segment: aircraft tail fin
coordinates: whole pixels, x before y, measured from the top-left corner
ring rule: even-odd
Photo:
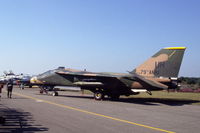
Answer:
[[[185,49],[187,48],[185,47],[167,47],[169,48],[164,48],[162,49],[154,55],[149,59],[132,71],[131,73],[135,73],[145,77],[178,77],[178,75],[182,61]]]

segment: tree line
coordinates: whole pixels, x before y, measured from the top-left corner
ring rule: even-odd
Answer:
[[[198,85],[200,88],[200,78],[196,77],[180,77],[179,79],[182,85],[183,84],[194,85]]]

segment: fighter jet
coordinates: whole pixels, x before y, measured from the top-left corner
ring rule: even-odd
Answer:
[[[18,74],[14,74],[11,70],[9,72],[5,71],[4,70],[4,75],[2,76],[0,76],[0,83],[4,83],[5,84],[10,80],[12,80],[15,85],[23,85],[23,86],[25,85],[30,87],[31,89],[32,85],[31,83],[30,85],[30,80],[32,76],[31,76],[27,74],[23,74],[23,73],[16,75]]]
[[[0,82],[3,83],[7,83],[8,80],[12,80],[13,81],[17,80],[17,78],[15,74],[14,74],[12,70],[8,71],[10,72],[4,71],[4,75],[0,76]]]
[[[102,73],[83,71],[79,70],[71,69],[60,68],[48,71],[44,73],[34,77],[31,79],[31,83],[39,85],[42,89],[49,88],[53,90],[54,87],[58,85],[61,86],[74,86],[79,87],[84,90],[89,90],[94,93],[94,97],[97,101],[103,99],[105,95],[109,97],[114,100],[118,99],[122,95],[126,95],[126,96],[139,94],[141,92],[146,92],[150,94],[152,90],[153,91],[167,89],[173,89],[177,88],[178,84],[178,75],[186,47],[170,47],[166,48],[163,48],[149,59],[142,64],[133,70],[127,73]],[[57,91],[54,90],[53,95],[58,95]]]

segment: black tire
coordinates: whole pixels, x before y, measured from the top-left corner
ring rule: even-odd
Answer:
[[[104,99],[104,95],[102,91],[98,91],[94,92],[94,99],[96,100],[100,100]]]
[[[44,92],[41,88],[40,93],[40,94],[44,94],[42,93]]]
[[[52,93],[52,96],[58,96],[58,91],[57,93],[56,91]]]
[[[4,117],[0,117],[0,124],[4,125],[6,121],[6,119]]]

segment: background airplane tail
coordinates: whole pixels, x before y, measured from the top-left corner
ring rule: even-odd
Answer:
[[[162,49],[154,55],[149,59],[132,71],[132,73],[135,73],[145,77],[178,77],[178,75],[183,57],[186,47],[168,47],[170,48],[166,48]]]

